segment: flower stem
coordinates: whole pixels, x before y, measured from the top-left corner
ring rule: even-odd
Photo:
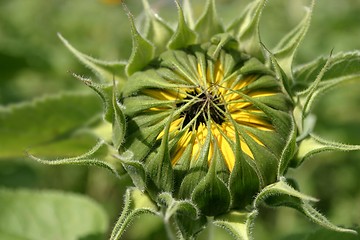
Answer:
[[[214,240],[214,224],[212,223],[213,221],[213,217],[207,217],[207,238],[205,239],[210,240]]]
[[[164,219],[165,231],[166,229],[167,236],[169,240],[177,240],[177,235],[176,235],[174,227],[172,227],[172,225],[169,219]]]

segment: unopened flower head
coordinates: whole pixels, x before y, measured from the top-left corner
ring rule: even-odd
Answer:
[[[304,19],[287,35],[281,40],[275,49],[268,50],[260,40],[259,23],[266,0],[253,0],[239,17],[226,28],[218,18],[214,0],[208,0],[204,12],[196,22],[193,18],[189,1],[184,0],[182,6],[175,0],[178,11],[178,24],[174,30],[152,10],[147,1],[143,0],[145,12],[141,31],[137,28],[133,17],[125,6],[131,25],[133,44],[132,54],[127,62],[106,62],[92,58],[79,52],[61,37],[68,48],[104,81],[101,85],[87,79],[81,79],[100,94],[105,104],[105,119],[112,124],[112,151],[116,151],[115,157],[132,179],[134,184],[141,192],[131,189],[126,196],[127,203],[113,234],[122,234],[124,228],[131,217],[144,212],[150,212],[163,216],[166,222],[171,219],[184,238],[190,238],[199,233],[206,223],[205,216],[211,216],[215,225],[225,228],[239,239],[248,239],[253,221],[259,206],[263,201],[272,206],[290,206],[299,210],[312,220],[327,228],[339,231],[352,231],[334,226],[313,208],[310,203],[314,199],[299,192],[295,184],[284,177],[289,167],[296,167],[319,152],[331,150],[359,150],[360,146],[350,146],[327,141],[312,134],[315,119],[311,112],[314,101],[322,92],[352,78],[340,77],[319,84],[326,71],[359,55],[353,54],[336,56],[334,61],[320,59],[293,72],[293,58],[309,26],[313,4],[305,12]],[[115,172],[114,167],[108,163],[100,163]]]
[[[125,113],[132,121],[127,128],[133,139],[145,139],[140,142],[131,140],[125,143],[124,147],[133,151],[136,159],[144,159],[145,164],[152,162],[166,134],[170,165],[179,176],[174,179],[179,188],[172,190],[181,197],[189,199],[196,185],[188,186],[182,184],[184,178],[192,176],[195,183],[202,180],[192,175],[197,172],[205,177],[212,164],[216,165],[214,178],[220,178],[224,185],[230,187],[229,192],[223,195],[228,199],[233,199],[233,207],[248,204],[260,188],[276,180],[278,161],[286,142],[287,135],[291,127],[291,104],[274,72],[268,68],[259,60],[234,48],[239,44],[234,39],[228,42],[232,44],[219,46],[219,40],[225,34],[214,36],[209,43],[190,45],[186,49],[165,51],[144,70],[133,74],[124,88],[123,104],[126,108]],[[232,175],[239,174],[243,168],[248,168],[249,174],[244,171],[243,175],[253,178],[256,183],[251,187],[229,182]],[[229,202],[223,202],[223,209],[230,208]],[[208,207],[213,209],[210,199]],[[145,84],[135,84],[142,80]],[[146,151],[136,151],[142,147]]]

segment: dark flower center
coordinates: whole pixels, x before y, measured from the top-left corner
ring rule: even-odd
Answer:
[[[194,124],[189,128],[192,130],[197,129],[200,123],[206,124],[209,117],[216,123],[220,125],[225,121],[225,113],[226,109],[220,98],[220,96],[212,95],[212,93],[208,92],[197,93],[196,90],[188,93],[187,97],[183,99],[183,101],[177,104],[176,107],[179,108],[185,105],[189,101],[194,101],[194,103],[189,106],[183,111],[180,114],[180,116],[185,118],[183,123],[185,127],[188,124],[195,118],[197,119]]]

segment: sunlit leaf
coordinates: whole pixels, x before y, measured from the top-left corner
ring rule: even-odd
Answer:
[[[322,78],[322,83],[319,85],[326,84],[326,81],[331,80],[335,80],[339,78],[343,78],[347,76],[358,76],[359,79],[360,71],[360,52],[358,51],[339,53],[331,57],[331,64],[329,65],[327,70]],[[328,57],[321,57],[313,61],[304,65],[297,67],[294,72],[294,78],[296,82],[296,87],[302,90],[314,81],[327,61],[328,61]]]
[[[155,49],[154,45],[140,35],[135,25],[133,17],[127,8],[125,6],[125,11],[126,11],[130,22],[132,35],[132,40],[133,44],[132,51],[131,55],[125,69],[126,70],[126,74],[129,76],[145,67],[153,58],[155,53]]]
[[[227,31],[234,32],[234,35],[237,36],[241,43],[240,49],[262,60],[264,59],[264,55],[263,55],[259,32],[259,24],[262,13],[266,3],[266,0],[256,0],[251,2],[245,10],[240,18],[233,22]]]
[[[94,239],[103,239],[108,226],[108,219],[106,213],[100,205],[88,198],[78,195],[49,191],[8,190],[4,189],[0,189],[0,239],[7,240],[37,240],[41,239],[64,240],[74,240],[85,239],[90,236]]]
[[[205,42],[215,35],[224,31],[223,27],[217,15],[217,12],[215,8],[215,1],[213,0],[208,0],[207,2],[207,6],[202,16],[201,16],[196,24],[195,29],[200,34],[199,36],[202,42]]]
[[[360,150],[360,145],[352,145],[329,141],[322,138],[313,134],[309,134],[311,135],[305,139],[300,143],[298,151],[296,156],[296,160],[294,160],[293,164],[299,165],[300,164],[304,161],[317,154],[322,152],[333,151],[341,151],[345,152],[350,151],[356,151]]]
[[[114,158],[110,155],[112,148],[107,146],[104,141],[99,141],[95,146],[83,154],[78,156],[66,158],[49,159],[45,159],[34,155],[28,154],[32,159],[44,164],[51,165],[85,165],[96,166],[104,168],[112,172],[116,176],[120,179],[120,175],[124,174],[123,169],[119,162]],[[101,154],[98,152],[104,152]],[[98,158],[97,155],[101,155]]]
[[[168,43],[168,48],[171,49],[177,49],[188,46],[188,45],[193,44],[196,42],[197,37],[196,33],[192,30],[186,21],[184,15],[184,13],[180,5],[177,1],[175,1],[177,5],[178,9],[178,25],[176,30],[174,34]]]
[[[164,51],[166,48],[167,43],[173,34],[173,29],[159,16],[152,10],[148,2],[148,0],[144,0],[141,2],[143,2],[145,13],[145,20],[146,22],[144,23],[146,27],[145,31],[146,33],[145,35],[147,39],[151,41],[156,47],[156,53],[160,53]]]
[[[268,186],[263,189],[256,198],[254,202],[254,207],[257,207],[260,203],[265,202],[270,206],[275,207],[289,207],[293,208],[302,213],[310,220],[319,225],[325,228],[333,231],[351,233],[355,232],[351,229],[339,227],[330,222],[327,218],[317,211],[310,203],[312,201],[317,201],[317,200],[302,193],[292,188],[289,184],[285,182],[285,179],[281,179],[280,181],[274,184]]]
[[[101,119],[102,108],[100,99],[95,94],[81,93],[66,93],[53,96],[42,97],[31,102],[27,102],[11,105],[0,109],[0,158],[10,158],[23,156],[25,150],[48,142],[66,138],[73,133],[84,127]]]

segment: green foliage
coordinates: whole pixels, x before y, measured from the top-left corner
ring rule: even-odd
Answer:
[[[35,191],[21,190],[11,191],[13,190],[0,189],[0,238],[4,240],[31,240],[46,239],[61,240],[65,239],[70,240],[78,240],[89,239],[98,240],[102,239],[108,227],[108,219],[106,214],[102,207],[92,200],[86,197],[74,194],[51,191]]]
[[[178,10],[178,26],[174,34],[171,38],[168,43],[168,48],[173,49],[178,49],[186,46],[190,44],[194,44],[196,41],[197,36],[195,32],[194,31],[190,29],[185,20],[184,14],[182,8],[178,2],[176,1],[177,6]]]
[[[97,122],[101,117],[102,108],[98,97],[93,94],[69,93],[66,93],[55,96],[50,96],[37,99],[31,102],[27,102],[8,106],[0,108],[0,158],[12,158],[24,156],[24,152],[30,148],[38,146],[39,144],[50,143],[58,140],[62,140],[69,137],[76,132],[89,125]],[[89,143],[92,143],[91,139],[77,138],[78,142],[72,142],[82,149],[84,145],[89,147]],[[60,157],[64,154],[65,149],[59,150]],[[76,145],[71,148],[76,148]]]
[[[142,37],[138,31],[135,25],[135,23],[133,17],[130,12],[126,9],[129,19],[131,25],[132,41],[133,46],[132,47],[132,51],[131,55],[129,59],[129,62],[126,67],[126,72],[128,76],[129,76],[138,71],[144,68],[153,58],[155,53],[155,49],[154,45],[147,40]]]

